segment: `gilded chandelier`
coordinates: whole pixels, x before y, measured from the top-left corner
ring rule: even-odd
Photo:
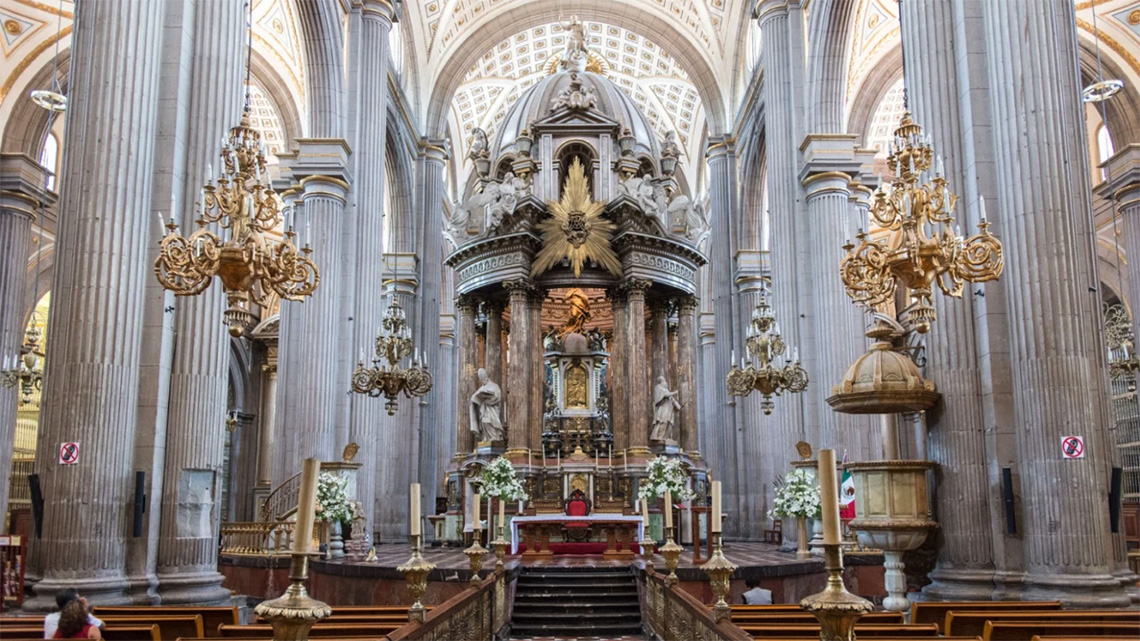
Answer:
[[[180,296],[197,295],[207,289],[216,275],[221,281],[229,304],[224,316],[232,336],[242,336],[252,317],[250,302],[268,308],[273,293],[285,300],[300,300],[311,295],[318,285],[320,277],[308,244],[299,250],[293,245],[294,231],[288,229],[281,240],[272,239],[267,235],[282,222],[281,203],[277,194],[268,184],[264,147],[259,133],[250,127],[248,107],[239,125],[231,129],[221,151],[222,173],[215,183],[212,175],[203,190],[196,230],[186,238],[180,235],[172,213],[155,267],[156,276],[163,287]],[[217,222],[224,239],[207,227]]]
[[[393,294],[391,302],[383,317],[381,328],[375,342],[375,357],[372,361],[374,367],[364,367],[363,350],[360,361],[352,376],[352,391],[372,397],[385,396],[387,400],[385,407],[389,416],[394,415],[398,407],[396,400],[401,391],[409,398],[422,397],[432,389],[433,378],[427,367],[420,361],[419,351],[415,349],[404,311]],[[413,355],[414,351],[415,355],[406,369],[399,366],[403,360]]]
[[[25,341],[20,351],[21,355],[11,358],[6,355],[3,362],[3,366],[0,370],[0,385],[7,387],[13,387],[19,382],[21,392],[20,405],[30,403],[34,392],[42,389],[43,377],[39,358],[41,354],[38,342],[42,332],[33,323],[28,329],[25,335]]]
[[[768,291],[764,290],[758,303],[753,312],[746,340],[747,351],[756,364],[741,359],[740,368],[733,364],[726,381],[729,394],[735,396],[748,396],[754,389],[763,395],[761,407],[765,415],[770,415],[774,407],[771,396],[780,396],[783,392],[802,393],[808,385],[808,374],[801,366],[798,356],[798,350],[793,350],[792,359],[786,359],[787,347],[782,337],[769,300]]]
[[[960,236],[954,223],[954,210],[957,198],[947,187],[939,157],[932,180],[924,182],[934,159],[929,139],[923,136],[921,127],[906,112],[894,134],[887,162],[895,177],[888,190],[877,188],[870,210],[872,220],[890,233],[885,238],[876,240],[860,229],[857,248],[850,240],[843,247],[848,253],[841,262],[840,270],[848,295],[855,301],[872,308],[892,300],[899,281],[909,290],[911,305],[905,310],[918,332],[926,333],[935,319],[932,298],[934,283],[947,295],[961,297],[965,281],[984,282],[998,279],[1003,269],[1003,251],[1001,242],[989,233],[983,205],[979,233],[966,239]]]

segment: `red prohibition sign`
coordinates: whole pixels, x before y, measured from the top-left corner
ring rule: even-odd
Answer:
[[[1064,439],[1062,445],[1063,453],[1066,458],[1079,458],[1083,456],[1084,443],[1079,437],[1071,436]]]
[[[69,465],[77,463],[79,455],[79,448],[78,443],[61,443],[59,458],[61,464]]]

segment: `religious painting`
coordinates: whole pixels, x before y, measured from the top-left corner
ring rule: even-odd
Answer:
[[[566,373],[564,393],[565,407],[569,409],[588,409],[588,374],[584,365],[580,363],[575,363],[566,368]]]

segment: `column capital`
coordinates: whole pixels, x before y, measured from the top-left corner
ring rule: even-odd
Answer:
[[[678,315],[689,315],[693,314],[699,305],[699,301],[697,297],[692,295],[683,295],[675,298],[676,306],[677,304]]]
[[[46,188],[47,179],[54,174],[26,155],[21,153],[2,153],[0,157],[0,206],[6,211],[14,211],[34,219],[41,205],[50,207],[56,203],[58,196]]]
[[[1100,165],[1106,172],[1106,179],[1093,191],[1102,197],[1116,199],[1120,205],[1133,204],[1140,199],[1140,144],[1133,143],[1124,147]]]
[[[483,313],[488,316],[497,315],[501,316],[506,307],[505,303],[501,299],[489,298],[484,298],[482,302]]]
[[[632,299],[636,297],[644,300],[645,294],[652,286],[652,282],[644,279],[630,278],[620,283],[616,288],[622,290],[628,298]]]
[[[502,282],[502,287],[510,292],[512,300],[516,295],[529,296],[531,292],[536,289],[532,280],[525,278],[507,280]]]
[[[278,154],[281,170],[281,178],[300,185],[300,190],[306,195],[315,190],[328,191],[334,198],[338,192],[344,192],[339,198],[344,199],[352,180],[348,167],[351,149],[345,139],[333,138],[299,138],[294,153]]]
[[[768,20],[780,16],[786,16],[789,4],[788,0],[755,0],[753,5],[752,16],[761,26]]]
[[[363,18],[368,19],[378,20],[386,23],[389,28],[391,27],[396,11],[390,0],[353,0],[353,7],[360,9]]]
[[[806,135],[799,148],[803,158],[803,165],[798,176],[805,188],[810,178],[819,174],[842,173],[849,179],[860,174],[863,169],[864,160],[858,152],[857,136],[853,134],[827,133],[811,133]]]
[[[468,293],[457,295],[455,303],[457,311],[463,316],[470,316],[474,319],[479,303],[483,300],[479,296]]]
[[[450,152],[448,144],[445,139],[434,139],[424,137],[419,142],[419,152],[426,160],[443,165],[450,156]]]
[[[718,136],[710,136],[708,145],[705,156],[708,162],[734,155],[735,153],[736,138],[731,135],[722,135]]]

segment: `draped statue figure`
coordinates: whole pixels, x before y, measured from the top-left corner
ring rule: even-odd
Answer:
[[[652,433],[650,437],[650,441],[676,441],[675,426],[675,411],[680,409],[681,405],[676,399],[677,391],[670,391],[663,376],[659,376],[654,392],[654,398],[655,414]]]
[[[478,442],[495,441],[504,441],[499,409],[502,398],[501,387],[490,379],[486,369],[480,368],[477,373],[480,386],[470,399],[470,430],[477,434]]]

